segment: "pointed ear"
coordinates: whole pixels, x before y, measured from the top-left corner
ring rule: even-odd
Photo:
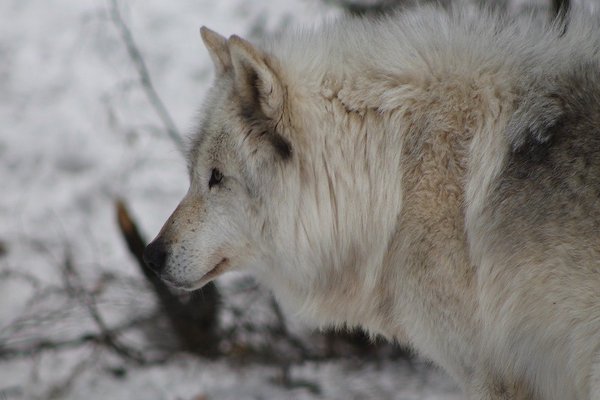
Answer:
[[[284,102],[284,87],[279,77],[274,70],[274,61],[271,57],[255,47],[247,41],[233,34],[228,41],[231,60],[233,66],[235,87],[244,105],[244,114],[251,115],[258,112],[271,119],[276,119],[282,111]]]
[[[216,70],[217,75],[221,75],[232,68],[231,59],[226,38],[211,30],[204,26],[200,27],[200,34],[204,44],[208,50]]]

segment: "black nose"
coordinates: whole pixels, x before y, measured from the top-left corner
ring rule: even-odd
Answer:
[[[165,265],[166,260],[167,256],[166,247],[160,237],[151,242],[144,250],[143,258],[147,266],[153,271],[157,274],[161,272]]]

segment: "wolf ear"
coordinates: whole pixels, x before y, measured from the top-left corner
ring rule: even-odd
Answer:
[[[243,113],[247,116],[256,116],[256,113],[261,113],[268,118],[273,119],[277,118],[283,108],[284,98],[284,88],[282,83],[272,67],[273,60],[266,54],[238,36],[234,35],[228,39],[229,51],[233,67],[235,87],[242,101],[244,109]]]
[[[216,70],[217,75],[222,75],[232,67],[231,59],[226,38],[211,30],[204,26],[200,27],[200,34],[204,44],[208,50]]]

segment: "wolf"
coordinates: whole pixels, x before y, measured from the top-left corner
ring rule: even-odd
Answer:
[[[256,44],[235,35],[226,38],[204,27],[200,33],[215,66],[215,81],[205,100],[203,117],[189,147],[189,191],[144,253],[148,265],[169,284],[192,291],[230,270],[246,270],[271,289],[286,309],[318,326],[361,327],[374,334],[409,345],[447,371],[472,400],[526,399],[553,400],[600,400],[600,18],[596,14],[573,7],[568,16],[553,23],[504,18],[476,9],[418,7],[401,13],[375,18],[343,18],[316,28],[292,31]]]

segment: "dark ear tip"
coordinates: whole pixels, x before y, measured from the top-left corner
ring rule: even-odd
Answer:
[[[212,34],[214,34],[214,32],[205,26],[204,25],[200,27],[199,31],[201,38],[205,41],[207,41],[211,35]]]
[[[242,42],[244,41],[241,37],[236,34],[232,34],[229,38],[228,40],[235,43],[236,42]]]
[[[214,46],[218,44],[223,46],[226,45],[226,39],[222,36],[216,32],[203,25],[200,28],[199,32],[202,39],[205,43],[210,43]]]
[[[199,32],[202,39],[206,41],[211,35],[215,33],[204,25],[200,27]]]
[[[227,41],[228,42],[230,51],[237,53],[247,58],[256,60],[260,59],[259,55],[260,51],[254,47],[251,43],[236,34],[232,34]]]

